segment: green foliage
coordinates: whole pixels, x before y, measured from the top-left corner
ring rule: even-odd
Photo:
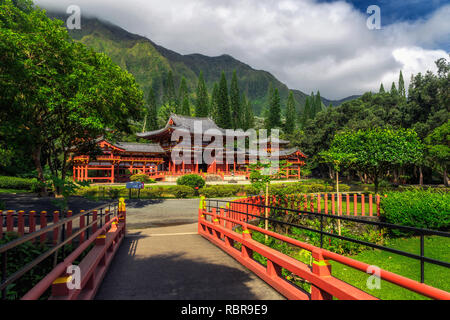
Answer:
[[[432,166],[437,169],[444,175],[444,184],[448,187],[448,181],[447,174],[448,168],[450,164],[450,120],[441,126],[432,131],[429,136],[425,140],[428,154]]]
[[[285,118],[284,132],[287,134],[291,134],[294,132],[296,125],[296,111],[295,100],[292,92],[290,92],[288,100],[286,109]]]
[[[185,175],[177,179],[177,185],[189,186],[190,187],[196,190],[198,190],[204,187],[206,183],[204,179],[200,176],[198,175],[192,174],[190,175]]]
[[[180,185],[176,186],[172,186],[174,187],[170,188],[170,192],[177,198],[181,199],[193,197],[195,195],[195,191],[192,187],[183,185]]]
[[[419,228],[449,231],[450,227],[450,194],[447,192],[429,190],[412,190],[401,192],[391,192],[387,193],[387,198],[382,198],[381,203],[382,215],[388,223],[404,225]],[[394,235],[400,235],[409,234],[399,230],[393,230]]]
[[[36,181],[32,179],[27,179],[14,177],[0,176],[0,189],[6,189],[27,190],[31,190],[33,189],[33,185]]]
[[[208,93],[206,85],[203,74],[203,72],[200,72],[197,89],[197,97],[195,109],[195,116],[198,117],[207,117],[209,114],[209,100]]]
[[[136,174],[132,176],[131,175],[130,180],[134,182],[151,183],[156,183],[156,181],[155,180],[150,178],[148,175],[144,174]]]
[[[218,111],[217,120],[217,125],[222,128],[227,129],[232,128],[232,121],[230,107],[230,103],[229,99],[228,90],[227,80],[224,72],[222,72],[221,80],[220,81],[217,96],[217,113]]]
[[[267,117],[266,123],[267,123],[266,129],[270,131],[270,130],[281,127],[281,102],[278,88],[275,88],[272,92],[272,94],[270,98],[270,102]]]

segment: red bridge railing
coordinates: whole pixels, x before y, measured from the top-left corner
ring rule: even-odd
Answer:
[[[263,200],[259,197],[252,197],[234,201],[208,200],[208,204],[202,199],[199,211],[198,233],[213,243],[237,260],[282,294],[289,299],[304,300],[326,300],[334,298],[348,300],[372,300],[377,298],[333,276],[329,259],[365,273],[371,273],[370,265],[297,240],[253,225],[248,223],[255,218],[265,220],[264,213],[266,208],[270,210],[286,210],[285,208],[269,207],[262,206]],[[427,285],[388,271],[380,269],[379,278],[386,281],[432,299],[450,300],[450,293]],[[312,267],[252,239],[252,231],[258,232],[310,252],[313,259]],[[359,243],[421,260],[422,270],[424,261],[450,268],[449,263],[427,258],[423,254],[423,248],[420,256],[332,234],[317,230],[322,235],[335,237],[344,240],[353,240]],[[311,292],[307,292],[285,280],[282,275],[283,268],[311,284]],[[267,259],[267,266],[263,266],[252,258],[255,252]],[[421,229],[422,234],[438,234],[449,238],[450,234],[441,232]],[[320,218],[323,214],[294,210],[296,214],[308,215],[312,214]],[[409,230],[414,228],[379,223],[385,226],[389,226]],[[335,216],[339,219],[358,221],[352,218]],[[378,224],[378,222],[359,220],[360,222],[370,224]],[[243,230],[242,235],[234,230],[239,227]],[[236,242],[241,245],[240,250],[235,247]]]
[[[88,300],[93,299],[110,264],[125,235],[126,227],[126,210],[125,203],[122,199],[119,203],[108,204],[89,211],[82,211],[74,216],[70,211],[63,215],[58,212],[51,215],[52,221],[47,225],[49,216],[45,211],[38,215],[33,211],[27,214],[22,211],[16,213],[8,211],[5,217],[0,210],[0,240],[5,232],[18,232],[19,238],[0,246],[0,257],[1,275],[0,290],[2,299],[6,299],[6,291],[8,287],[45,260],[53,256],[55,257],[55,265],[52,271],[41,280],[22,297],[23,300],[37,300],[51,288],[50,300]],[[7,258],[10,251],[28,242],[38,242],[47,244],[50,248],[31,262],[23,266],[12,274],[7,274]],[[83,259],[77,266],[80,272],[79,286],[69,290],[69,284],[73,282],[73,275],[68,273],[68,267],[73,265],[78,258],[83,255]],[[65,246],[74,242],[77,244],[74,250],[65,257],[64,253]],[[62,262],[57,263],[57,256],[62,250],[64,258]]]

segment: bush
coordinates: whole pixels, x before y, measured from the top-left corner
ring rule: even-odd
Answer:
[[[130,177],[130,181],[134,182],[151,183],[156,183],[156,181],[148,176],[144,174],[135,174]]]
[[[446,192],[433,191],[430,189],[426,190],[413,190],[402,192],[391,192],[387,194],[387,198],[382,198],[381,203],[382,215],[388,223],[397,224],[419,228],[431,229],[448,231],[450,226],[450,194]],[[403,235],[406,233],[399,231],[392,231],[396,235]]]
[[[33,179],[29,179],[13,177],[4,176],[0,176],[0,189],[6,189],[27,190],[32,190],[32,188],[34,181]]]
[[[182,199],[192,197],[195,195],[195,191],[192,187],[181,185],[177,186],[175,186],[171,187],[168,191],[176,197],[174,198]]]
[[[205,181],[201,176],[193,174],[189,174],[191,175],[185,175],[181,177],[177,180],[177,185],[182,186],[188,186],[194,189],[194,190],[198,190],[204,187],[205,185]]]

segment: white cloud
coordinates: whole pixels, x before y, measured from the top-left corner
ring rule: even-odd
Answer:
[[[165,47],[183,54],[198,53],[214,56],[229,54],[255,68],[269,71],[292,88],[308,92],[319,89],[324,97],[334,99],[378,89],[381,82],[390,87],[390,83],[397,80],[399,70],[403,69],[407,82],[412,73],[424,72],[434,68],[434,61],[441,57],[449,57],[445,51],[437,49],[441,43],[448,44],[450,37],[450,5],[443,7],[426,20],[391,25],[381,30],[368,30],[366,26],[367,16],[358,11],[346,2],[318,3],[313,0],[284,0],[280,1],[264,0],[129,0],[125,2],[117,0],[38,0],[36,4],[46,7],[57,7],[63,10],[71,4],[79,4],[84,13],[91,13],[117,24],[131,32],[143,35]]]

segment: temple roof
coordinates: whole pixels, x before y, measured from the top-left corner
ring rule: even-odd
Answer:
[[[202,128],[202,132],[205,133],[205,131],[214,129],[217,130],[225,136],[226,134],[226,129],[221,128],[210,118],[204,118],[183,116],[172,114],[169,119],[165,127],[161,129],[153,131],[142,133],[138,133],[137,135],[139,138],[150,139],[164,133],[170,129],[175,130],[182,130],[190,133],[194,133],[195,127],[197,123],[201,122]],[[233,136],[242,136],[242,134],[237,133]]]
[[[141,143],[140,143],[119,142],[114,144],[113,145],[121,149],[123,149],[127,152],[152,153],[161,153],[161,154],[165,153],[165,152],[159,144]]]
[[[280,145],[286,145],[290,143],[290,141],[286,140],[281,140],[283,139],[268,137],[270,138],[259,141],[259,145],[260,144],[276,143]]]

